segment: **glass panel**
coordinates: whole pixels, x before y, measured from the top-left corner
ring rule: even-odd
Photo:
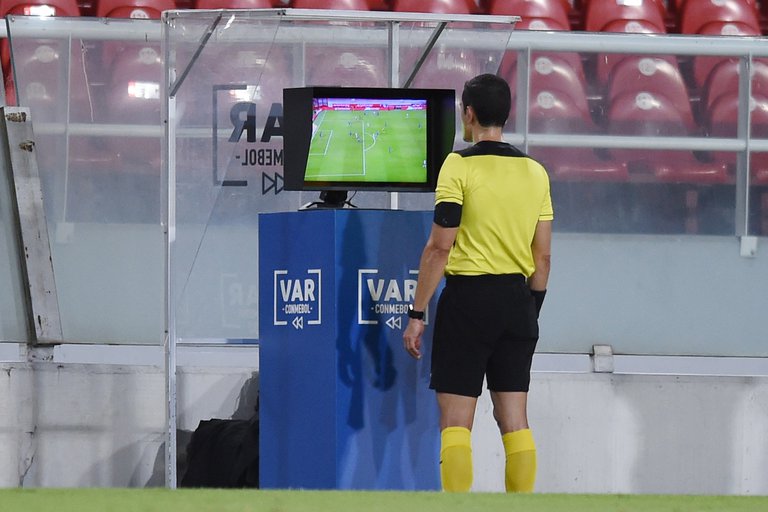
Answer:
[[[28,341],[23,278],[21,270],[21,263],[19,259],[20,251],[16,229],[17,222],[12,199],[11,170],[6,167],[4,158],[0,168],[0,284],[0,337],[0,341]]]
[[[763,61],[768,55],[758,44],[719,38],[716,57],[700,55],[687,37],[674,38],[677,64],[687,92],[695,128],[688,133],[614,116],[617,100],[608,100],[611,81],[599,73],[606,61],[630,74],[621,84],[635,84],[674,65],[667,57],[673,37],[609,39],[614,54],[605,53],[606,38],[587,34],[500,34],[491,26],[448,25],[414,77],[414,85],[459,88],[474,73],[500,70],[513,80],[517,98],[528,87],[527,120],[516,109],[505,136],[544,162],[549,168],[556,211],[556,249],[561,266],[552,277],[561,290],[548,299],[542,350],[586,352],[598,338],[629,352],[764,354],[757,332],[765,302],[751,288],[763,271],[763,255],[742,259],[734,245],[735,219],[746,217],[751,234],[766,236],[767,185],[762,178],[762,157],[768,150],[762,130]],[[49,20],[13,18],[10,22],[17,93],[22,103],[31,107],[39,146],[40,166],[65,338],[78,341],[159,343],[163,333],[163,249],[160,145],[163,71],[159,23],[145,20]],[[256,222],[259,212],[295,210],[318,195],[282,191],[281,88],[317,82],[341,85],[388,83],[388,24],[382,21],[332,22],[283,20],[254,12],[207,12],[175,13],[169,31],[169,66],[181,81],[175,96],[173,123],[177,228],[173,279],[181,339],[249,340],[258,336]],[[750,145],[733,130],[742,106],[731,106],[734,71],[735,55],[752,56],[754,109]],[[399,82],[407,80],[436,24],[402,22],[398,32]],[[574,83],[564,63],[583,68],[586,112],[579,87],[580,117],[554,116],[574,111],[553,83]],[[707,317],[713,328],[687,330],[691,318],[677,309],[712,311],[724,292],[739,319]],[[665,329],[652,342],[628,330],[638,316],[658,315]],[[750,193],[739,192],[737,160],[747,147],[751,152]],[[721,89],[697,82],[695,69],[708,59],[716,61],[708,75],[723,74]],[[399,194],[400,208],[431,210],[432,194]],[[352,201],[360,207],[389,208],[389,194],[358,194]],[[597,281],[610,291],[610,304],[580,300],[580,290],[594,288]],[[628,291],[644,287],[632,276],[666,276],[654,290],[629,297]],[[612,319],[574,332],[574,313],[594,319],[610,313]],[[623,104],[634,113],[653,103],[641,90]],[[701,276],[723,267],[731,269],[709,287],[699,286]],[[728,329],[746,334],[723,348],[718,342]],[[522,55],[530,55],[529,76],[515,76]],[[680,291],[669,310],[659,310],[669,289]],[[710,168],[717,179],[704,179],[695,172]],[[8,255],[7,209],[1,217]],[[196,56],[196,51],[210,28],[211,38]],[[621,303],[632,304],[628,311],[611,310]],[[699,234],[726,236],[637,236]]]
[[[157,42],[160,22],[144,20],[109,20],[109,28],[117,39],[106,40],[95,29],[88,38],[70,37],[69,30],[85,32],[85,20],[51,19],[15,17],[9,22],[11,46],[14,59],[16,92],[20,104],[30,108],[38,147],[37,153],[58,293],[64,339],[82,342],[119,343],[161,343],[163,338],[163,238],[161,226],[160,173],[161,124],[160,119],[162,65],[159,43],[141,42],[146,33]],[[129,34],[123,41],[120,34]]]
[[[315,199],[317,193],[302,194],[282,192],[282,132],[279,124],[282,113],[282,88],[291,86],[328,85],[386,87],[389,83],[388,24],[382,21],[290,20],[233,11],[217,22],[217,13],[178,14],[169,44],[176,59],[175,76],[188,72],[176,95],[176,186],[177,256],[174,260],[174,287],[178,303],[177,330],[180,340],[215,339],[240,340],[258,338],[257,305],[257,212],[292,210]],[[495,69],[506,42],[506,37],[493,39],[497,49],[477,51],[473,59],[484,64],[466,70],[465,55],[448,48],[465,44],[472,38],[450,25],[441,35],[438,44],[412,86],[459,87],[478,70]],[[400,30],[402,39],[424,45],[436,24],[404,23]],[[386,193],[358,193],[349,201],[364,208],[390,208],[390,196]],[[431,209],[433,194],[401,194],[401,208]],[[211,36],[187,72],[186,68],[204,34],[214,26]],[[415,46],[402,54],[412,60],[402,63],[401,69],[412,70],[419,50]],[[460,82],[449,79],[460,75]]]
[[[751,159],[750,185],[749,196],[749,235],[768,237],[768,152],[751,152]]]

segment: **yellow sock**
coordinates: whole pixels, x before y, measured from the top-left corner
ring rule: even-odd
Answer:
[[[507,492],[533,492],[536,474],[536,448],[530,428],[507,433],[502,436],[506,456],[505,481]]]
[[[471,433],[469,429],[461,427],[447,427],[441,433],[440,471],[443,490],[450,492],[468,492],[472,486],[473,475],[471,445]]]

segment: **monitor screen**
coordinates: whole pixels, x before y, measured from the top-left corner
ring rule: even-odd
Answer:
[[[320,87],[284,89],[284,176],[286,190],[350,191],[355,190],[409,191],[433,191],[441,163],[452,149],[455,133],[455,99],[453,90]]]

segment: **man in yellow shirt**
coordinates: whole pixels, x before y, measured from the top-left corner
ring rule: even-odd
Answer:
[[[540,164],[502,140],[502,131],[510,112],[511,98],[508,84],[496,75],[479,75],[464,85],[461,104],[463,139],[475,145],[447,156],[437,182],[433,228],[421,256],[417,288],[404,335],[404,347],[414,358],[421,358],[424,310],[444,275],[447,281],[438,303],[434,332],[430,388],[435,389],[440,413],[441,444],[440,463],[442,487],[447,491],[469,491],[472,481],[471,432],[476,404],[486,378],[506,454],[505,481],[508,492],[532,492],[536,473],[536,449],[526,416],[531,363],[538,337],[538,314],[545,295],[550,269],[551,226],[553,215],[548,175]]]

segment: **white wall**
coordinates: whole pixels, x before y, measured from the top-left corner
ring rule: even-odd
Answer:
[[[603,493],[768,494],[768,377],[731,377],[537,372],[533,376],[530,398],[530,419],[539,450],[538,492]],[[0,486],[62,487],[163,485],[162,448],[164,432],[164,377],[160,366],[125,366],[52,362],[30,363],[0,363]],[[192,431],[201,419],[249,415],[255,402],[254,368],[232,366],[215,368],[185,367],[179,373],[179,428]],[[491,416],[489,398],[482,396],[473,435],[476,490],[497,491],[503,490],[503,450]]]
[[[140,487],[164,484],[163,447],[165,432],[165,378],[161,367],[46,363],[13,363],[0,365],[0,486],[84,487],[97,486]],[[241,391],[250,392],[249,380],[253,375],[253,368],[180,369],[178,383],[179,429],[193,431],[200,419],[225,418],[243,414],[244,409],[254,410],[253,396],[240,397]]]
[[[537,444],[539,469],[536,489],[541,492],[618,493],[753,494],[768,494],[768,394],[768,378],[651,375],[567,374],[534,374],[529,400],[530,421]],[[490,400],[484,395],[474,430],[476,489],[498,490],[503,488],[503,457],[500,440],[490,413]]]

